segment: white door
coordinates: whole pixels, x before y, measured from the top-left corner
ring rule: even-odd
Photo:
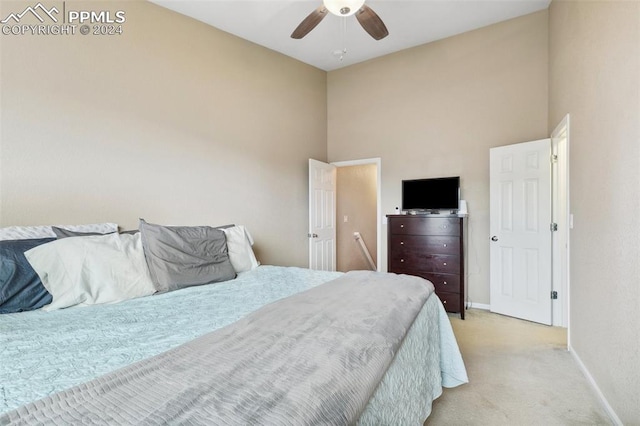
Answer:
[[[535,141],[490,149],[490,283],[491,311],[544,324],[551,324],[552,316],[551,289],[551,254],[551,139]]]
[[[335,271],[336,267],[336,178],[336,166],[311,159],[309,163],[309,269]]]

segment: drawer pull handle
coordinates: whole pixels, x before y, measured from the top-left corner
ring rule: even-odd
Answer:
[[[403,263],[404,261],[404,259],[400,259],[400,262]]]
[[[443,225],[443,228],[447,228],[447,225]]]
[[[402,241],[401,240],[400,245],[404,245],[404,242]]]
[[[443,244],[444,247],[447,247],[447,244]]]
[[[445,266],[448,264],[445,262],[443,262],[443,265]]]
[[[400,228],[404,228],[404,224],[400,224]]]
[[[447,282],[445,281],[442,283],[445,285],[447,285]]]
[[[446,306],[447,301],[445,300],[444,299],[443,304],[445,304]]]

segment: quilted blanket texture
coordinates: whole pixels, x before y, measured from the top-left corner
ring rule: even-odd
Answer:
[[[348,273],[335,280],[265,306],[237,322],[161,354],[11,411],[0,417],[0,424],[71,424],[80,421],[84,424],[169,424],[279,425],[352,424],[357,420],[391,362],[405,335],[433,289],[431,284],[417,277],[359,271]]]

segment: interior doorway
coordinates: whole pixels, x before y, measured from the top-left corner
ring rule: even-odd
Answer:
[[[346,161],[331,163],[336,166],[337,176],[336,203],[336,260],[337,270],[345,272],[351,270],[375,270],[380,271],[381,241],[381,162],[380,158]]]
[[[519,314],[501,312],[495,292],[508,293],[511,287],[503,285],[506,278],[514,277],[514,272],[507,261],[507,268],[495,268],[492,257],[510,260],[510,248],[502,248],[492,256],[491,271],[491,310],[513,316],[567,328],[567,337],[570,342],[570,231],[573,226],[573,218],[570,212],[570,184],[569,180],[570,150],[570,116],[567,114],[552,132],[547,153],[541,157],[550,156],[550,160],[544,163],[550,165],[549,175],[550,180],[548,197],[551,203],[549,219],[550,253],[548,257],[550,264],[549,278],[544,277],[543,282],[550,282],[550,320],[539,321]],[[501,218],[508,225],[514,222],[510,209],[503,207],[511,203],[498,203],[495,207],[492,203],[492,218]],[[492,225],[491,247],[495,252],[497,243],[504,244],[504,238],[496,234],[498,230],[509,231],[510,226]],[[510,188],[515,187],[509,184],[504,184],[493,189],[497,195],[509,198]],[[519,284],[526,284],[527,289],[531,288],[529,281],[534,282],[542,277],[536,272],[531,280],[523,279]],[[511,163],[502,157],[501,162],[495,166],[510,169]],[[531,245],[526,245],[529,258],[533,257]],[[527,164],[532,165],[534,156],[527,155]],[[532,183],[531,175],[526,177],[527,185]],[[530,294],[526,294],[528,305],[532,298]],[[540,219],[537,214],[530,218]],[[527,266],[536,262],[528,261]],[[528,203],[518,203],[523,207]],[[532,191],[534,196],[539,191]],[[496,152],[501,148],[493,148]],[[527,187],[520,184],[521,189]],[[546,217],[542,224],[547,222]],[[548,198],[545,192],[544,198]]]

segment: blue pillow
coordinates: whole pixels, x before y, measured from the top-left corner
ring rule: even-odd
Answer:
[[[0,314],[7,313],[12,313],[37,309],[52,302],[52,298],[43,285],[39,277],[24,256],[24,252],[39,245],[55,240],[55,238],[20,240],[0,241]]]

